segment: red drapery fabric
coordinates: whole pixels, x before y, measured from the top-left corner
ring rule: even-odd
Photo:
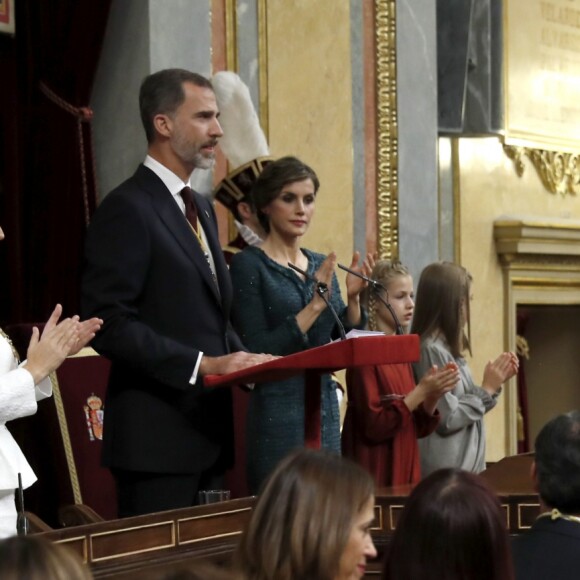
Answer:
[[[527,358],[525,350],[522,344],[517,353],[520,365],[517,377],[518,405],[518,453],[530,452],[529,423],[528,390],[526,381],[525,366],[525,362]],[[529,312],[524,309],[518,308],[516,316],[517,320],[517,336],[525,339],[526,328],[530,318]]]
[[[7,236],[0,253],[0,265],[3,282],[0,286],[0,320],[12,323],[46,319],[56,302],[62,303],[67,315],[79,310],[79,281],[84,234],[88,220],[96,205],[95,171],[90,131],[92,114],[89,107],[92,85],[104,36],[111,0],[80,2],[76,0],[53,0],[46,2],[19,0],[16,4],[16,36],[0,38],[0,67],[6,72],[0,96],[0,121],[3,129],[0,138],[0,222]]]

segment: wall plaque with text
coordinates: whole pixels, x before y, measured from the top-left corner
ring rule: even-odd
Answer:
[[[504,79],[505,101],[505,140],[507,144],[563,151],[580,151],[580,0],[504,0]]]

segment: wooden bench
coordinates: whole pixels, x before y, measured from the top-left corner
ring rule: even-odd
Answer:
[[[91,566],[95,578],[152,579],[159,578],[171,568],[177,568],[190,561],[198,559],[210,560],[220,565],[228,563],[239,538],[249,518],[255,501],[254,497],[182,509],[55,530],[41,534],[50,540],[67,545],[75,551]]]
[[[221,565],[228,563],[257,499],[250,497],[225,502],[117,520],[113,520],[50,531],[42,534],[51,540],[69,545],[90,565],[96,578],[113,578],[151,580],[159,578],[169,570],[199,559],[208,560]],[[507,458],[492,466],[482,475],[497,492],[505,512],[507,529],[510,534],[518,534],[530,527],[539,512],[539,498],[533,487],[529,474],[533,456],[521,455]],[[379,489],[376,496],[375,521],[372,533],[380,557],[367,568],[367,578],[375,578],[380,575],[382,555],[393,533],[412,486]]]

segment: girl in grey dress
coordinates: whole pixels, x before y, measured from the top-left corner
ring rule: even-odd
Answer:
[[[301,237],[306,233],[313,215],[319,182],[313,170],[294,157],[286,157],[268,164],[252,188],[252,199],[267,236],[260,247],[249,247],[234,256],[230,270],[234,289],[233,322],[243,342],[251,351],[286,355],[329,343],[335,327],[334,318],[323,300],[315,291],[315,283],[287,266],[290,262],[328,286],[330,302],[346,327],[363,327],[365,322],[358,297],[366,284],[359,278],[349,274],[346,279],[347,303],[343,302],[335,272],[336,257],[334,253],[325,256],[300,247]],[[258,385],[251,393],[247,419],[247,472],[250,491],[256,494],[261,483],[288,452],[304,445],[304,381],[302,375],[287,380]],[[328,374],[321,379],[321,446],[340,453],[340,433],[339,410],[335,383]],[[370,268],[368,263],[358,266],[359,256],[356,252],[350,267],[369,276]]]
[[[485,367],[481,384],[476,384],[463,354],[466,349],[471,354],[470,344],[464,329],[469,325],[469,304],[471,297],[472,277],[465,268],[450,262],[439,262],[428,265],[422,272],[417,289],[415,313],[411,332],[421,336],[421,359],[414,366],[418,380],[435,364],[440,368],[451,362],[455,362],[459,368],[460,380],[455,389],[441,397],[437,405],[441,418],[438,428],[429,436],[419,441],[421,460],[421,470],[423,478],[439,468],[454,467],[477,473],[485,470],[485,433],[483,416],[495,406],[501,390],[501,385],[517,373],[518,361],[514,353],[504,352],[493,361],[489,361]]]

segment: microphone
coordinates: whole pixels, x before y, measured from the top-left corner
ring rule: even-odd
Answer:
[[[393,319],[395,325],[396,335],[403,335],[404,331],[396,315],[392,306],[389,301],[388,294],[388,290],[379,282],[347,267],[340,264],[336,264],[339,268],[352,274],[366,281],[369,285],[377,298],[383,303],[390,313]],[[382,296],[381,291],[382,290],[386,293],[387,299]]]
[[[333,316],[339,331],[341,340],[346,340],[346,335],[345,330],[343,325],[333,306],[329,301],[326,295],[328,292],[328,286],[325,282],[320,282],[314,277],[288,261],[289,267],[303,275],[306,279],[315,283],[315,291],[323,300]]]
[[[18,536],[27,535],[29,532],[29,522],[27,516],[25,515],[24,508],[23,490],[22,483],[21,473],[18,473],[18,490],[19,508],[17,516],[17,522],[16,527]]]

